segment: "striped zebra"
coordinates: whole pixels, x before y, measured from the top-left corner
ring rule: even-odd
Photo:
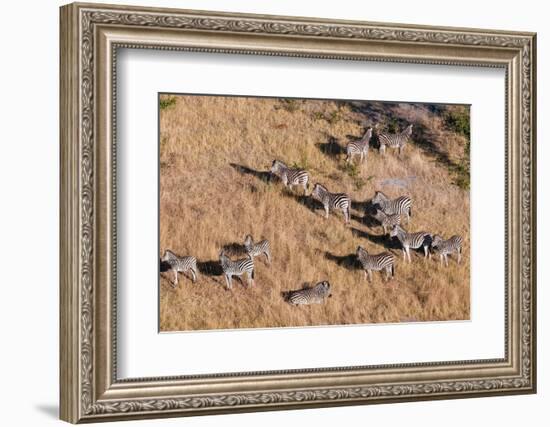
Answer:
[[[219,255],[220,262],[223,272],[226,281],[227,289],[232,289],[232,276],[241,276],[245,273],[247,273],[247,281],[249,286],[254,285],[254,268],[253,257],[249,254],[247,258],[240,259],[233,261],[226,255],[222,249]]]
[[[401,221],[401,214],[397,213],[393,214],[387,214],[383,211],[377,208],[376,213],[373,217],[381,224],[382,228],[383,226],[384,235],[388,233],[387,229],[391,229],[394,225],[400,225]]]
[[[368,159],[369,142],[372,136],[372,128],[368,128],[365,134],[361,140],[348,143],[346,150],[347,155],[346,162],[351,162],[354,155],[360,155],[360,160],[362,163],[364,159]]]
[[[192,275],[192,281],[196,283],[197,277],[197,262],[195,257],[191,256],[187,256],[179,257],[170,250],[165,250],[164,254],[160,260],[171,268],[169,269],[174,272],[175,279],[171,286],[176,287],[178,284],[178,273],[180,272],[185,273],[189,271]]]
[[[351,199],[346,193],[332,193],[328,191],[326,187],[318,183],[316,183],[311,194],[312,198],[322,203],[325,211],[325,218],[328,218],[330,209],[338,209],[343,212],[346,224],[350,223],[350,213]]]
[[[379,205],[381,209],[384,213],[388,215],[399,214],[407,218],[407,223],[409,222],[412,215],[412,202],[410,197],[406,196],[401,196],[394,199],[388,198],[384,193],[380,191],[376,191],[374,196],[371,200],[372,205]]]
[[[372,271],[380,271],[385,270],[387,280],[394,276],[395,270],[395,262],[394,255],[389,252],[385,252],[373,255],[369,254],[366,249],[360,246],[359,245],[356,251],[356,256],[359,261],[360,262],[365,273],[365,276],[370,283],[372,280]]]
[[[410,249],[417,249],[423,246],[425,257],[431,257],[429,250],[433,239],[431,234],[426,232],[422,232],[410,233],[406,232],[401,226],[397,225],[392,228],[390,233],[390,237],[397,237],[401,244],[404,260],[407,256],[409,263],[411,262]]]
[[[384,133],[379,133],[378,137],[380,145],[380,150],[381,154],[385,154],[386,146],[393,148],[398,148],[400,156],[405,145],[408,141],[412,134],[413,125],[409,124],[402,132],[394,134]]]
[[[271,173],[279,178],[283,183],[286,187],[292,190],[294,186],[299,186],[303,187],[305,196],[307,194],[307,190],[309,186],[309,175],[307,171],[300,169],[289,168],[286,164],[278,160],[273,160],[271,168]]]
[[[271,255],[270,244],[268,240],[262,240],[256,243],[255,244],[251,235],[246,235],[244,242],[244,246],[248,255],[255,257],[264,254],[266,257],[269,264],[271,263]]]
[[[291,305],[299,305],[320,304],[325,302],[326,298],[331,297],[331,287],[328,281],[323,281],[316,284],[315,286],[306,288],[299,290],[287,291],[282,293],[283,298]]]
[[[432,244],[432,248],[440,255],[441,265],[445,260],[445,265],[448,266],[448,260],[447,255],[452,255],[455,251],[457,254],[457,261],[459,264],[461,260],[461,256],[463,240],[461,236],[455,235],[445,241],[440,235],[434,235]]]

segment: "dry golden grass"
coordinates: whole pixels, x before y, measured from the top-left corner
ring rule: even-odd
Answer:
[[[176,96],[176,103],[160,110],[160,250],[170,249],[180,255],[194,255],[199,263],[199,278],[196,284],[181,274],[178,288],[172,289],[173,274],[160,273],[160,330],[165,331],[347,324],[384,322],[460,320],[470,318],[469,192],[454,185],[448,165],[461,157],[466,140],[445,128],[438,111],[422,105],[321,101],[314,100],[285,102],[277,99],[262,99],[192,96]],[[379,226],[362,220],[364,202],[372,197],[376,189],[392,197],[407,194],[413,199],[412,222],[404,227],[410,231],[427,231],[448,237],[457,233],[465,238],[463,262],[459,266],[453,258],[448,268],[440,267],[439,258],[425,260],[420,252],[413,254],[412,264],[404,263],[400,249],[393,248]],[[332,192],[347,192],[355,202],[350,226],[345,226],[341,213],[333,213],[325,221],[321,205],[316,210],[297,193],[292,194],[279,183],[263,180],[274,158],[306,168],[315,182],[324,183]],[[393,117],[397,117],[400,129],[409,120],[420,130],[414,133],[422,143],[408,143],[401,159],[390,149],[384,159],[371,145],[367,166],[347,168],[339,151],[351,138],[361,136],[366,126],[376,123],[383,127]],[[269,267],[263,259],[255,258],[256,286],[247,288],[235,278],[232,290],[227,291],[218,263],[219,250],[224,246],[242,242],[248,232],[256,239],[270,239],[274,261]],[[395,278],[385,283],[381,273],[374,273],[373,283],[366,282],[363,272],[355,267],[354,254],[358,244],[375,253],[390,249],[397,258]],[[305,282],[313,284],[326,279],[332,284],[332,297],[323,305],[293,307],[283,301],[280,292],[302,287]]]

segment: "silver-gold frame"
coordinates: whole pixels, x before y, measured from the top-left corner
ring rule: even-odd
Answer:
[[[60,416],[71,423],[236,412],[528,393],[536,391],[536,212],[535,151],[536,35],[532,33],[361,22],[89,4],[73,4],[61,7],[60,68],[61,205],[60,230]],[[502,67],[506,73],[506,87],[502,94],[506,100],[506,176],[505,275],[505,355],[502,359],[225,374],[189,377],[118,379],[116,361],[116,66],[118,48],[172,50],[413,63]]]

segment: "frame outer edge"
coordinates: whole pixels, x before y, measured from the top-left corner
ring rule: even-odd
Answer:
[[[96,385],[93,377],[95,341],[89,322],[94,310],[96,294],[92,294],[96,279],[89,270],[95,261],[89,239],[94,233],[94,194],[86,194],[86,200],[80,198],[82,192],[94,190],[94,134],[90,133],[89,120],[94,118],[95,110],[89,115],[80,109],[95,95],[88,92],[88,83],[95,84],[88,80],[81,86],[81,73],[87,73],[87,64],[81,60],[93,44],[93,37],[85,43],[80,38],[81,27],[86,28],[88,21],[80,22],[80,13],[86,5],[93,10],[150,12],[155,10],[174,13],[194,12],[199,15],[198,26],[209,31],[228,31],[212,18],[241,17],[252,24],[260,22],[262,15],[222,14],[215,12],[202,12],[80,3],[61,7],[60,43],[60,140],[61,185],[60,210],[60,347],[61,419],[72,423],[174,416],[241,412],[372,403],[382,403],[377,394],[366,397],[355,397],[355,389],[343,390],[351,395],[331,398],[337,390],[325,389],[318,395],[315,390],[298,390],[292,395],[284,392],[259,395],[244,393],[227,396],[207,396],[184,399],[163,399],[96,401],[93,394]],[[453,390],[453,384],[422,384],[400,385],[398,396],[392,393],[391,387],[387,387],[391,402],[445,398],[457,398],[503,394],[522,394],[536,391],[535,293],[536,289],[536,213],[535,146],[536,34],[479,31],[468,29],[463,42],[468,45],[482,44],[495,45],[512,49],[531,49],[524,58],[531,61],[525,89],[531,97],[524,110],[531,116],[521,124],[527,127],[530,137],[523,140],[525,148],[531,152],[521,159],[527,163],[521,170],[528,179],[524,189],[532,193],[523,200],[530,205],[528,214],[523,217],[531,227],[527,234],[528,282],[523,288],[526,293],[523,301],[529,314],[523,318],[532,331],[526,333],[522,357],[529,362],[522,378],[512,379],[499,385],[500,380],[472,382],[472,390]],[[279,16],[285,23],[297,37],[328,37],[325,39],[362,38],[364,34],[356,28],[346,28],[346,33],[335,35],[313,18],[294,18]],[[460,44],[447,34],[444,39],[437,39],[436,43]],[[459,28],[445,28],[428,27],[427,31],[444,30],[451,34]],[[265,31],[278,35],[284,32],[276,26]],[[424,39],[419,31],[418,42],[432,44],[431,38]],[[238,28],[238,32],[254,32],[256,28],[252,27]],[[386,388],[380,387],[381,396],[386,397]],[[407,28],[406,36],[418,37]],[[295,25],[303,22],[308,32]],[[351,24],[335,20],[334,24]],[[329,393],[327,398],[322,398],[323,392]],[[263,401],[268,396],[274,401]],[[374,23],[356,23],[360,26]],[[309,33],[309,28],[319,33]]]
[[[60,225],[59,245],[60,249],[60,292],[59,296],[60,306],[59,343],[60,347],[59,362],[60,394],[59,419],[75,424],[79,419],[79,357],[79,282],[78,278],[79,264],[79,222],[78,218],[79,206],[78,170],[79,164],[79,153],[78,123],[79,119],[78,104],[78,29],[77,8],[73,5],[64,5],[59,9],[60,29],[59,43],[60,53],[60,81],[59,97],[60,107],[59,127],[60,139]]]
[[[533,394],[537,394],[537,288],[537,279],[538,275],[537,266],[537,32],[531,35],[531,86],[530,90],[531,96],[530,111],[531,123],[530,121],[531,135],[531,169],[530,173],[531,179],[531,228],[532,232],[531,251],[530,255],[531,259],[531,283],[532,285],[531,294],[531,386]]]

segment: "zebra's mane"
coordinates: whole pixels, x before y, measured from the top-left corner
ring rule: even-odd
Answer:
[[[328,189],[326,187],[319,183],[317,183],[316,182],[315,187],[320,187],[323,191],[328,192]]]

